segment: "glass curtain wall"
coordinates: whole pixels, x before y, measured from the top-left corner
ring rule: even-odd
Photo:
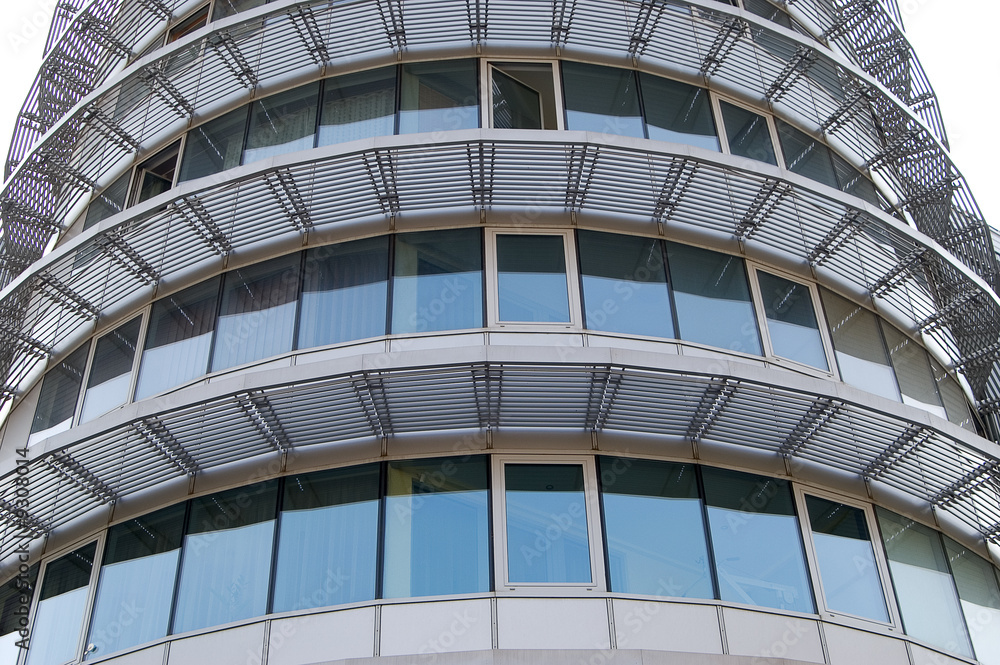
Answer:
[[[470,59],[402,64],[399,121],[399,134],[479,128],[478,61]]]
[[[663,245],[658,239],[581,230],[577,234],[580,270],[582,278],[583,304],[587,329],[676,339]]]
[[[297,348],[310,348],[385,334],[389,269],[389,235],[311,249],[306,252]]]
[[[762,348],[744,262],[740,258],[694,247],[666,243],[679,329],[679,337],[684,340],[755,355],[762,355]]]
[[[605,533],[611,591],[673,597],[712,599],[716,597],[713,581],[704,520],[704,507],[700,497],[696,466],[688,464],[600,456],[599,463]]]
[[[482,234],[478,228],[398,234],[395,236],[392,287],[392,306],[391,333],[429,332],[483,327],[483,287]]]
[[[158,301],[152,306],[137,383],[136,399],[141,399],[171,388],[202,375],[207,371],[213,334],[216,324],[220,278],[217,277]]]
[[[713,468],[703,468],[703,473],[709,528],[721,599],[764,607],[810,613],[815,611],[807,570],[802,540],[789,484],[784,480]]]
[[[900,397],[895,376],[881,333],[877,315],[827,290],[822,290],[821,294],[840,375],[843,381],[869,392],[898,401]]]
[[[269,357],[292,350],[296,315],[301,254],[296,253],[231,271],[225,275],[220,312],[212,355],[211,372]]]
[[[727,136],[730,153],[736,156],[740,156],[774,165],[778,165],[768,122],[764,116],[744,108],[720,100],[721,115]]]
[[[369,465],[291,476],[285,479],[279,529],[272,612],[308,609],[375,599],[379,520],[380,464]]]
[[[938,533],[931,529],[892,512],[878,508],[877,514],[904,629],[907,634],[939,647],[971,658],[973,654],[963,617],[956,586],[949,567],[948,557]]]
[[[72,353],[45,374],[40,390],[27,445],[67,429],[71,426],[86,366],[90,345],[86,343]]]
[[[757,271],[757,277],[768,330],[768,336],[773,354],[824,370],[829,370],[825,349],[809,287],[805,285],[762,271]]]
[[[639,76],[642,88],[643,108],[645,112],[646,130],[650,139],[680,143],[714,151],[721,151],[708,90],[680,82],[641,72]]]
[[[319,147],[371,137],[395,134],[396,67],[386,67],[381,69],[331,78],[325,81],[318,140]]]
[[[224,171],[240,165],[244,143],[249,107],[241,107],[222,116],[199,126],[188,132],[178,180],[182,182]]]
[[[251,104],[250,123],[243,158],[244,164],[288,153],[313,148],[316,139],[319,86],[318,82],[257,100]]]
[[[889,349],[889,353],[894,372],[900,389],[903,403],[914,406],[930,412],[942,418],[947,418],[930,365],[928,356],[925,350],[892,326],[884,325],[883,330]]]
[[[34,596],[39,569],[37,562],[21,574],[0,586],[0,663],[17,663],[21,650],[17,643],[25,638],[19,631],[25,630],[30,632],[29,615]]]
[[[577,62],[566,61],[562,63],[562,71],[567,129],[587,131],[640,138],[645,138],[636,79],[634,71]]]
[[[31,628],[31,646],[26,661],[27,665],[61,665],[76,659],[82,623],[87,609],[90,579],[96,552],[96,543],[90,543],[49,563],[45,568],[39,597],[39,601]]]
[[[431,459],[389,462],[387,467],[382,597],[391,598],[482,592],[490,590],[490,540],[488,488],[488,457],[447,457]]]
[[[184,544],[171,633],[180,633],[266,614],[273,546],[278,481],[272,480],[257,484],[191,500]]]
[[[102,656],[165,636],[168,632],[171,607],[180,554],[185,505],[181,504],[109,528],[88,640],[95,648],[87,653],[87,659]]]
[[[1000,578],[996,569],[988,562],[953,540],[945,536],[944,541],[947,555],[956,584],[961,606],[977,660],[987,665],[1000,665]]]
[[[80,422],[86,422],[128,401],[134,363],[141,323],[141,317],[136,317],[127,323],[98,339],[81,411]]]

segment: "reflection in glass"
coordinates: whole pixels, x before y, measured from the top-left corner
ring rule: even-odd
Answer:
[[[489,512],[487,490],[487,459],[483,457],[449,457],[424,460],[389,462],[385,511],[383,597],[393,598],[489,591],[490,586],[489,563]]]
[[[493,128],[502,129],[542,129],[542,122],[541,94],[522,82],[498,69],[491,71]]]
[[[80,421],[86,422],[126,402],[128,398],[133,365],[141,323],[141,317],[137,317],[98,339],[96,346],[83,403]]]
[[[608,557],[612,591],[630,593],[691,598],[715,598],[701,503],[694,465],[607,457],[600,457],[599,462]]]
[[[509,583],[588,583],[592,581],[586,501],[584,490],[583,467],[578,464],[506,464],[505,469],[505,500],[508,577]]]
[[[212,20],[214,21],[231,16],[237,13],[245,11],[264,5],[269,0],[216,0],[213,11]]]
[[[562,63],[562,72],[566,111],[567,129],[589,131],[641,138],[645,138],[634,71],[567,61]]]
[[[789,485],[785,480],[705,467],[703,472],[709,524],[721,599],[771,608],[811,613],[814,609],[802,542]]]
[[[676,307],[680,339],[740,352],[761,355],[762,349],[749,290],[744,262],[740,258],[699,248],[668,243],[668,260]]]
[[[297,302],[301,254],[293,254],[226,273],[217,332],[212,358],[212,372],[283,353],[292,349]]]
[[[156,302],[151,311],[139,373],[135,399],[141,399],[168,389],[205,374],[207,369],[212,337],[216,320],[219,285],[219,278],[214,278]]]
[[[86,657],[101,657],[167,635],[170,613],[179,557],[185,505],[180,504],[115,526],[109,530],[89,635],[87,642],[97,648]]]
[[[498,301],[499,317],[501,321],[547,322],[570,322],[564,243],[563,236],[547,236],[530,234],[526,235],[496,235],[498,272]]]
[[[709,95],[706,89],[640,72],[647,131],[650,139],[680,143],[715,151],[721,150],[713,116]]]
[[[577,233],[586,325],[588,329],[670,338],[675,338],[662,243],[657,239],[581,230]]]
[[[395,251],[392,290],[391,333],[427,332],[481,327],[483,319],[482,250],[480,229],[462,229],[396,234],[395,239]]]
[[[125,208],[131,174],[127,173],[116,180],[95,197],[88,207],[83,227],[85,231],[100,222],[120,212]]]
[[[777,164],[773,145],[767,121],[763,116],[741,107],[735,106],[724,101],[720,101],[723,121],[725,127],[731,154],[741,156],[775,165]]]
[[[243,160],[243,164],[283,154],[312,148],[315,142],[319,84],[314,83],[254,101],[251,105],[250,125]]]
[[[907,634],[964,656],[972,657],[972,651],[962,614],[954,581],[949,570],[948,561],[939,534],[931,529],[891,512],[877,507],[877,513],[904,629]]]
[[[831,151],[825,144],[784,122],[776,119],[778,134],[787,170],[834,188],[839,188],[839,183],[834,168]]]
[[[865,309],[824,289],[821,293],[841,378],[846,383],[896,401],[900,400],[895,378],[883,340],[876,315]]]
[[[86,343],[72,353],[45,374],[41,386],[28,441],[28,445],[69,428],[75,411],[89,352],[90,344]]]
[[[930,366],[927,352],[922,348],[891,325],[884,325],[883,330],[889,349],[889,354],[902,397],[903,403],[917,407],[943,418],[947,418]]]
[[[474,60],[464,59],[438,62],[409,63],[402,66],[399,127],[399,133],[431,132],[475,128],[479,127],[477,68],[478,63]]]
[[[964,392],[958,383],[932,356],[930,360],[933,374],[941,398],[950,421],[971,431],[976,431],[969,405]]]
[[[372,137],[394,134],[395,109],[396,67],[385,68],[327,79],[324,84],[324,94],[319,131],[318,145],[323,146]]]
[[[381,335],[386,333],[386,320],[389,235],[316,248],[308,251],[306,257],[297,348],[304,349]]]
[[[776,355],[825,370],[829,368],[809,288],[802,284],[758,270],[757,274],[772,350]]]
[[[277,488],[277,481],[272,480],[192,500],[183,550],[180,576],[172,627],[174,634],[258,616],[265,614],[270,575]]]
[[[25,574],[17,576],[0,586],[0,663],[17,663],[21,650],[17,643],[24,639],[19,631],[25,628],[28,620],[28,614],[34,595],[39,568],[39,564],[30,565]]]
[[[813,496],[807,496],[806,501],[811,527],[814,546],[827,608],[835,612],[842,612],[883,622],[889,620],[864,511],[860,509]]]
[[[279,531],[273,612],[306,609],[369,600],[375,597],[378,526],[379,464],[371,464],[316,473],[286,477]]]
[[[178,182],[182,182],[227,170],[240,165],[246,127],[248,107],[244,106],[188,131]]]
[[[997,575],[997,570],[987,561],[948,537],[944,538],[946,549],[957,587],[962,608],[977,660],[987,665],[1000,665],[1000,579]]]
[[[31,628],[30,643],[26,665],[58,665],[75,660],[87,603],[90,577],[96,552],[96,543],[91,543],[49,563],[46,567],[39,597],[39,601]]]
[[[855,167],[837,154],[831,152],[840,190],[858,197],[874,205],[879,206],[879,200],[877,192],[873,183]]]

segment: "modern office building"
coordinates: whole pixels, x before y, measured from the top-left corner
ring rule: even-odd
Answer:
[[[1,196],[0,295],[0,664],[230,665],[540,663],[1000,664],[1000,273],[992,236],[949,153],[934,94],[908,44],[894,0],[549,0],[70,0],[59,4],[41,70],[18,119]]]

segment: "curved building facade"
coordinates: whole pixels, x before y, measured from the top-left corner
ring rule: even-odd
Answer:
[[[43,66],[18,119],[1,197],[0,663],[30,665],[89,662],[119,665],[381,663],[962,663],[1000,664],[1000,310],[998,262],[990,231],[950,156],[934,95],[906,40],[894,2],[718,1],[77,0],[59,5]]]

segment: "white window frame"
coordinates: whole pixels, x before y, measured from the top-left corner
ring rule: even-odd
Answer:
[[[580,280],[575,245],[575,234],[573,229],[552,229],[542,228],[534,229],[496,227],[486,229],[485,240],[485,262],[487,317],[487,326],[492,328],[537,330],[541,327],[582,330]],[[499,318],[499,284],[497,246],[498,235],[519,235],[558,236],[562,238],[566,268],[567,294],[570,320],[565,322],[504,321]]]
[[[561,130],[565,128],[565,115],[560,63],[558,60],[537,59],[528,59],[516,57],[504,58],[479,58],[480,76],[480,107],[482,111],[481,126],[493,130],[492,73],[496,64],[548,65],[551,69],[553,90],[554,112],[556,120],[556,127],[551,129]],[[537,130],[506,130],[510,131],[539,131]],[[545,108],[543,103],[542,111],[543,121]]]
[[[827,491],[794,483],[794,498],[799,516],[799,522],[806,551],[807,565],[813,581],[813,588],[817,610],[823,619],[832,619],[840,623],[868,630],[875,629],[899,634],[903,634],[901,617],[896,602],[887,560],[882,543],[881,532],[878,526],[873,505]],[[806,500],[807,495],[834,502],[863,511],[889,622],[846,613],[838,610],[833,610],[828,607],[816,553],[809,512]]]
[[[806,281],[770,266],[761,265],[749,260],[746,262],[754,308],[758,321],[765,358],[769,361],[781,366],[786,366],[825,377],[839,379],[838,370],[828,323],[820,301],[819,292],[816,284],[810,281]],[[819,368],[776,354],[772,345],[769,326],[758,276],[758,272],[765,272],[808,288],[828,369]]]
[[[718,137],[721,145],[721,149],[724,154],[731,155],[728,136],[721,107],[721,101],[754,113],[764,118],[767,123],[769,133],[778,168],[785,170],[785,163],[774,118],[771,113],[729,97],[724,97],[714,93],[710,93]],[[767,163],[759,160],[753,160],[757,163],[767,165]],[[752,158],[740,157],[747,160]]]
[[[601,525],[600,501],[596,473],[596,457],[592,455],[586,456],[541,455],[537,456],[513,455],[492,455],[491,459],[493,486],[491,507],[494,533],[494,579],[497,594],[516,591],[520,594],[546,594],[558,588],[560,595],[572,595],[575,590],[583,595],[607,591],[604,551],[604,537]],[[509,580],[506,513],[506,466],[519,464],[569,465],[582,467],[588,539],[588,549],[591,561],[591,581],[587,583],[514,583]]]

